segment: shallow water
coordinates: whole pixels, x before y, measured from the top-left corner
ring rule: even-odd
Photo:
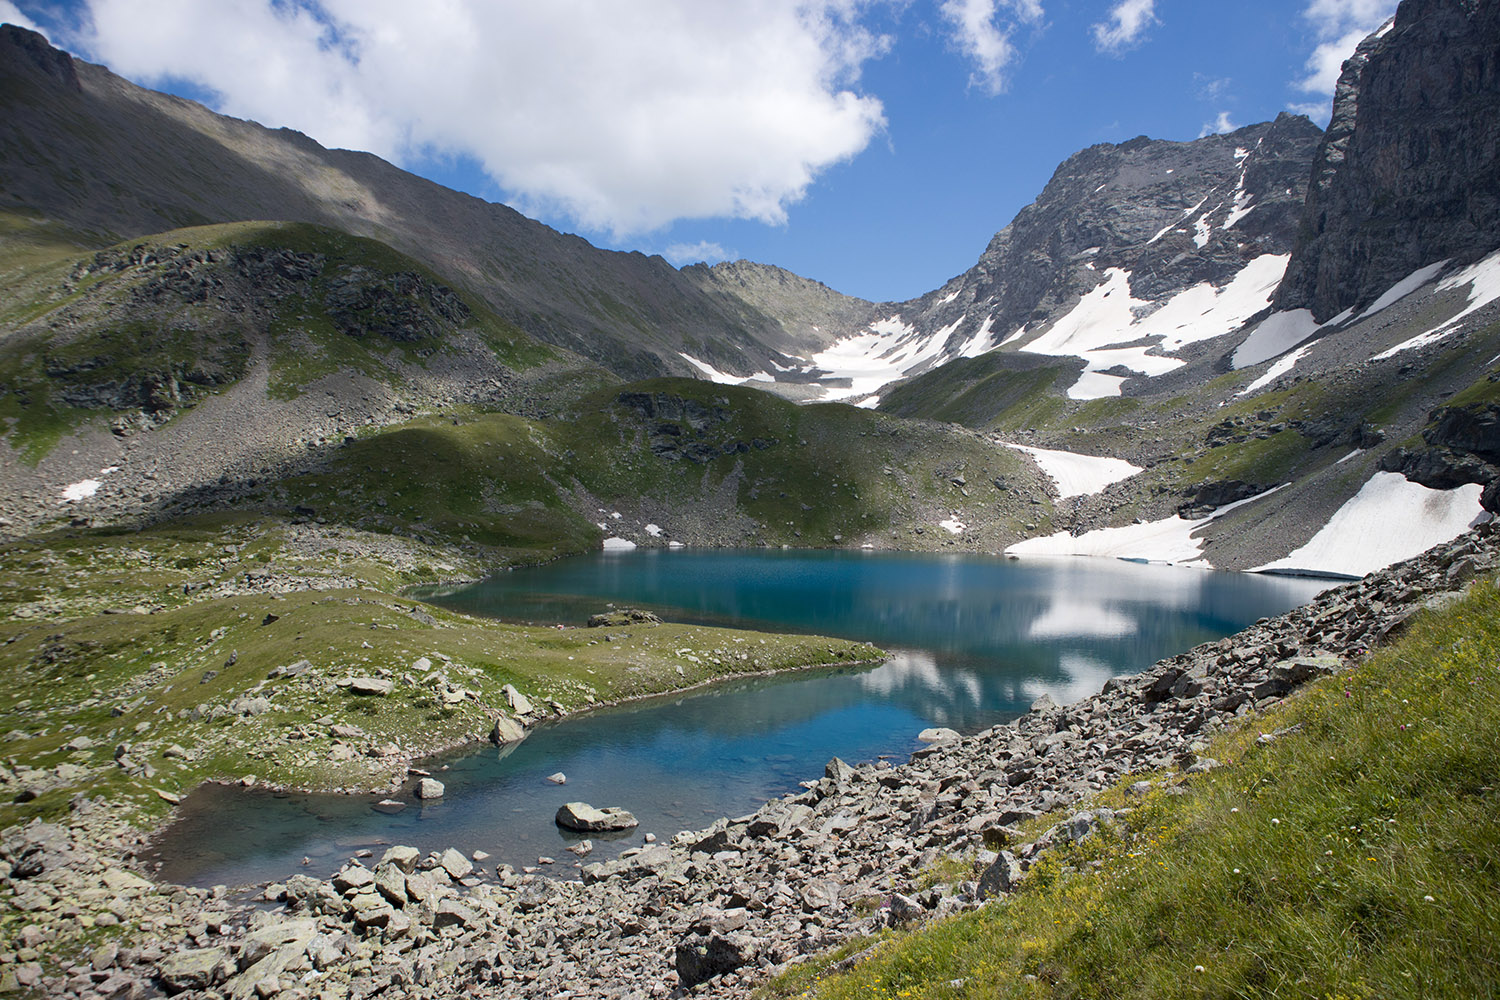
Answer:
[[[376,797],[282,794],[211,786],[190,795],[158,845],[163,877],[192,884],[243,884],[285,877],[298,869],[328,875],[355,850],[402,842],[429,849],[481,850],[517,866],[551,856],[565,875],[577,860],[563,849],[577,839],[552,823],[557,807],[568,800],[626,807],[642,821],[639,829],[610,841],[595,835],[593,860],[607,859],[652,831],[664,840],[724,815],[738,816],[820,774],[832,755],[855,763],[885,755],[901,759],[918,747],[916,732],[937,724],[969,733],[1018,716],[1043,692],[1064,703],[1095,692],[1107,677],[1126,673],[1309,601],[1327,583],[1095,560],[1009,561],[995,557],[881,553],[653,550],[582,557],[535,569],[500,574],[481,584],[429,596],[447,606],[511,620],[576,624],[610,604],[648,608],[674,621],[827,634],[871,641],[893,652],[884,665],[732,681],[690,694],[634,703],[543,727],[506,753],[490,747],[439,762],[446,798],[389,816],[372,809]],[[569,776],[563,787],[544,780],[558,770]]]

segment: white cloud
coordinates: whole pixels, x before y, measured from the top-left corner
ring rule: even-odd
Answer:
[[[1146,29],[1157,22],[1154,13],[1155,0],[1120,0],[1110,9],[1108,21],[1094,24],[1092,28],[1096,47],[1099,51],[1117,54],[1141,41]]]
[[[679,218],[738,217],[778,224],[824,169],[859,154],[885,126],[882,103],[853,89],[863,64],[884,54],[891,42],[861,25],[862,0],[751,0],[727,5],[689,0],[548,0],[431,0],[418,10],[403,0],[89,0],[92,26],[70,42],[124,75],[147,82],[181,78],[212,92],[221,112],[302,130],[327,145],[364,149],[406,164],[431,156],[472,156],[523,211],[558,212],[588,229],[620,236],[653,230]]]
[[[39,27],[29,19],[9,0],[0,0],[0,22],[8,23],[35,31],[40,31]]]
[[[1018,24],[1038,25],[1045,15],[1040,0],[943,0],[940,9],[942,15],[952,28],[954,45],[976,65],[969,82],[994,96],[1004,91],[1007,84],[1005,71],[1018,55],[1011,38]],[[1003,14],[1008,14],[1005,25],[1000,23]]]
[[[700,262],[712,264],[729,259],[731,254],[716,242],[701,241],[692,244],[684,243],[672,243],[663,250],[663,256],[676,266]]]
[[[1384,23],[1395,12],[1396,0],[1311,0],[1301,14],[1311,26],[1319,43],[1305,64],[1307,75],[1295,83],[1299,90],[1332,97],[1344,61],[1351,56],[1360,42]]]
[[[1239,126],[1232,122],[1229,111],[1221,111],[1213,122],[1205,123],[1200,132],[1200,138],[1216,134],[1222,134],[1235,131]]]

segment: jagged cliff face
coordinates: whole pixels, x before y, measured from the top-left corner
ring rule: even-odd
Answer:
[[[1416,269],[1446,258],[1467,265],[1500,245],[1500,6],[1488,0],[1403,0],[1393,22],[1365,41],[1345,65],[1336,93],[1333,118],[1317,159],[1294,256],[1276,300],[1278,309],[1308,308],[1322,322],[1351,307],[1364,305]]]
[[[659,257],[605,251],[521,215],[411,175],[370,154],[324,148],[301,134],[217,115],[198,104],[147,90],[51,47],[41,35],[7,25],[0,32],[0,175],[4,180],[0,211],[42,218],[71,229],[78,244],[90,250],[139,236],[204,223],[267,220],[312,222],[380,240],[413,257],[481,297],[490,308],[537,338],[576,351],[627,377],[694,372],[678,355],[683,349],[735,370],[762,369],[776,353],[765,345],[785,336],[782,325],[745,301],[700,286]]]

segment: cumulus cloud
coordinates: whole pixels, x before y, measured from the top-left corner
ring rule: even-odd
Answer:
[[[1232,122],[1229,111],[1221,111],[1213,122],[1205,123],[1200,132],[1199,138],[1211,135],[1228,133],[1236,130],[1239,126]]]
[[[680,266],[693,263],[704,263],[713,264],[729,259],[731,254],[716,242],[701,241],[694,243],[672,243],[663,250],[663,256],[674,265]]]
[[[1319,43],[1305,64],[1306,75],[1295,83],[1299,90],[1332,97],[1344,61],[1352,54],[1361,41],[1385,22],[1395,12],[1396,0],[1311,0],[1303,10],[1302,16],[1312,28]]]
[[[780,224],[823,169],[859,154],[886,125],[881,102],[855,90],[863,64],[884,54],[891,42],[860,24],[861,0],[757,0],[709,5],[692,0],[548,0],[432,0],[417,11],[405,0],[91,0],[87,19],[71,44],[130,78],[148,82],[184,80],[209,93],[223,113],[302,130],[326,145],[365,149],[407,165],[432,157],[472,157],[519,208],[532,213],[559,213],[588,229],[620,236],[650,231],[680,218],[735,217]]]
[[[1092,28],[1096,48],[1102,52],[1117,54],[1139,43],[1147,29],[1157,21],[1154,12],[1155,0],[1120,0],[1111,9],[1106,21],[1094,24]]]
[[[992,96],[1000,94],[1007,86],[1006,70],[1018,55],[1012,36],[1019,25],[1039,25],[1045,15],[1040,0],[942,0],[940,13],[952,30],[952,43],[975,64],[969,85],[978,87]]]
[[[36,24],[25,16],[10,0],[0,0],[0,22],[8,23],[35,31],[40,30]]]

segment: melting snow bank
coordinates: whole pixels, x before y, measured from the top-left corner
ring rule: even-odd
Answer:
[[[1417,555],[1434,546],[1450,541],[1490,516],[1480,505],[1481,485],[1467,485],[1448,491],[1436,490],[1408,481],[1400,473],[1377,472],[1354,497],[1347,501],[1309,542],[1285,557],[1252,570],[1256,572],[1298,572],[1359,577]]]
[[[602,545],[604,551],[628,551],[635,550],[637,547],[635,543],[627,539],[616,537],[609,537],[604,539]]]
[[[1440,340],[1456,331],[1462,321],[1470,315],[1500,298],[1500,252],[1496,252],[1473,265],[1439,282],[1437,288],[1441,291],[1455,290],[1466,285],[1470,286],[1469,301],[1461,312],[1438,326],[1373,357],[1372,361],[1385,360],[1403,351],[1422,347]]]
[[[1005,445],[1031,456],[1046,475],[1053,480],[1062,499],[1095,494],[1115,483],[1129,478],[1144,470],[1124,460],[1010,444]]]
[[[1025,556],[1086,556],[1212,568],[1202,557],[1202,540],[1193,536],[1216,518],[1276,491],[1272,490],[1220,508],[1206,518],[1187,520],[1178,515],[1152,522],[1095,530],[1075,536],[1066,531],[1021,542],[1006,549],[1006,555]]]

